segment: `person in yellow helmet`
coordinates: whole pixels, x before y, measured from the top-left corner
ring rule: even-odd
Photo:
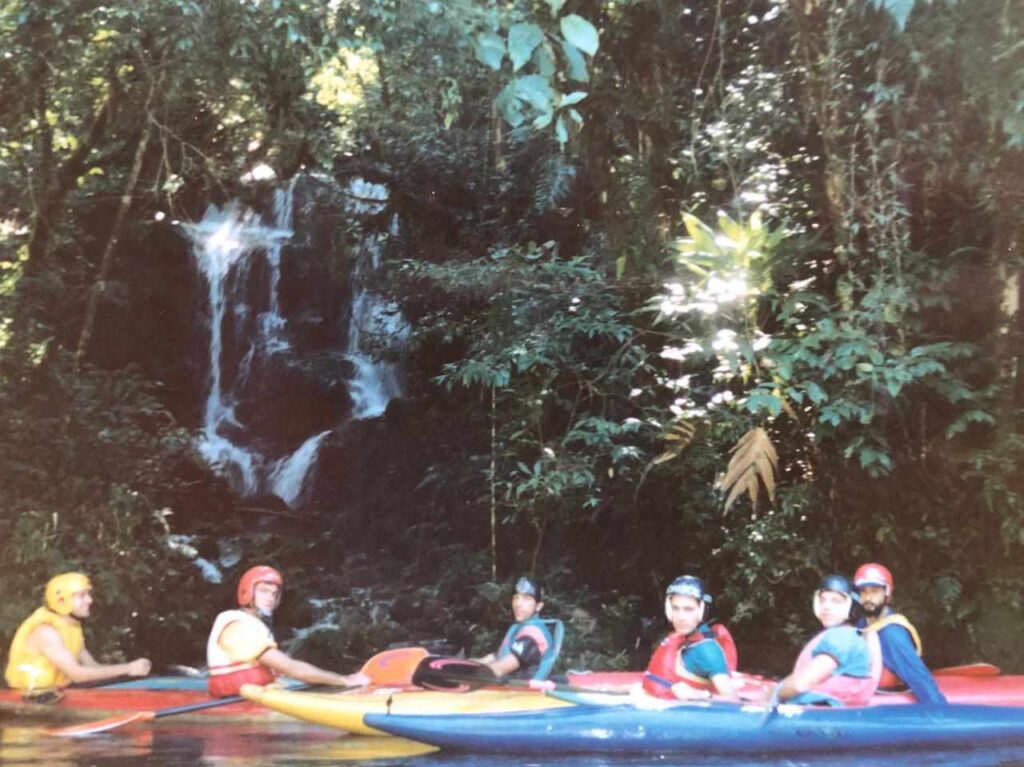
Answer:
[[[127,663],[101,664],[86,650],[82,622],[89,615],[92,603],[92,584],[87,576],[76,571],[54,576],[46,585],[43,606],[34,611],[19,627],[11,643],[5,678],[11,688],[23,690],[28,697],[51,692],[75,683],[98,682],[122,676],[145,676],[150,672],[151,662],[143,657]]]

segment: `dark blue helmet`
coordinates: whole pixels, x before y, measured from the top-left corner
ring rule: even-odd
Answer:
[[[678,577],[670,583],[666,590],[665,599],[665,612],[667,620],[672,621],[671,600],[672,596],[686,596],[697,600],[701,607],[700,619],[705,621],[710,619],[710,609],[714,598],[706,590],[702,580],[698,577],[690,575],[684,575]]]
[[[858,593],[848,578],[840,574],[831,574],[823,577],[818,587],[818,591],[831,591],[843,594],[849,596],[854,602],[859,604],[860,601]]]
[[[517,581],[515,585],[515,593],[519,593],[531,596],[538,602],[543,601],[543,593],[541,585],[534,579],[527,576],[521,576]]]
[[[706,590],[702,580],[696,576],[686,575],[677,577],[666,589],[666,599],[676,595],[688,596],[709,605],[713,602],[713,598]]]

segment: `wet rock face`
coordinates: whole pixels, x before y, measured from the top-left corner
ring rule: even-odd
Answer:
[[[236,415],[247,431],[279,447],[280,452],[294,448],[309,436],[334,427],[350,413],[351,405],[346,383],[346,373],[351,367],[347,360],[331,350],[311,351],[304,354],[277,354],[253,374],[239,392]]]
[[[311,175],[298,178],[282,199],[283,188],[247,189],[245,202],[227,204],[180,224],[145,211],[123,239],[123,253],[116,279],[102,298],[90,354],[92,362],[114,367],[138,363],[149,377],[162,383],[161,397],[183,425],[195,427],[200,439],[225,443],[200,453],[243,495],[275,493],[273,476],[313,438],[330,431],[364,433],[361,421],[385,418],[388,400],[401,395],[401,367],[377,362],[368,346],[396,324],[385,296],[370,292],[385,249],[397,227],[388,189],[356,178],[343,183]],[[243,246],[226,252],[198,251],[200,237],[242,237]],[[211,271],[210,258],[228,260]],[[215,309],[215,279],[222,297]],[[323,487],[332,500],[340,493]],[[213,347],[215,325],[219,352]]]

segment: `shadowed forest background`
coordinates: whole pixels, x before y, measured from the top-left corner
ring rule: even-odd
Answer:
[[[496,644],[508,621],[511,580],[534,571],[548,587],[547,613],[567,622],[566,667],[638,668],[663,632],[662,589],[682,572],[705,576],[748,670],[782,674],[813,625],[809,596],[821,574],[879,560],[895,571],[897,603],[920,627],[932,666],[980,659],[1024,671],[1024,523],[1021,247],[1024,222],[1024,2],[1017,0],[138,0],[131,2],[0,0],[0,556],[6,598],[0,608],[0,645],[38,602],[45,579],[66,568],[90,572],[97,589],[89,641],[98,657],[149,655],[158,665],[201,662],[211,618],[231,600],[238,574],[257,561],[279,565],[288,580],[278,627],[299,655],[346,671],[389,643],[427,641],[478,655]],[[208,208],[269,212],[276,189],[295,191],[294,235],[282,247],[280,298],[289,353],[237,405],[238,430],[257,427],[267,451],[324,432],[315,470],[296,499],[240,490],[225,465],[205,460],[196,447],[210,380],[207,290],[184,233]],[[402,370],[402,391],[381,414],[363,415],[351,399],[351,362],[330,351],[352,332],[356,253],[370,230],[384,260],[368,279],[403,328],[373,337],[372,354]],[[356,221],[350,197],[360,188],[386,189]]]

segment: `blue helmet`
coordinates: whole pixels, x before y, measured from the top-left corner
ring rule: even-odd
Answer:
[[[823,577],[818,587],[818,591],[832,591],[847,595],[853,600],[859,603],[859,597],[855,588],[848,578],[840,574],[831,574]]]
[[[666,589],[665,600],[665,608],[666,616],[671,622],[671,597],[676,596],[686,596],[697,600],[701,606],[701,619],[703,620],[709,616],[709,611],[713,601],[712,595],[708,593],[702,580],[698,577],[690,575],[682,575],[673,580]]]
[[[526,576],[521,576],[517,581],[515,585],[515,593],[519,593],[531,596],[538,602],[543,602],[543,593],[541,585],[536,580]]]
[[[713,598],[706,590],[702,580],[698,577],[690,575],[684,575],[678,577],[670,583],[666,590],[666,597],[671,597],[676,595],[689,596],[707,604],[713,603]]]
[[[818,598],[821,592],[829,591],[841,594],[846,597],[848,603],[847,620],[853,621],[859,617],[858,609],[860,605],[860,597],[850,580],[841,574],[830,574],[823,577],[818,587],[814,593],[813,606],[815,615],[820,618],[819,613]]]

